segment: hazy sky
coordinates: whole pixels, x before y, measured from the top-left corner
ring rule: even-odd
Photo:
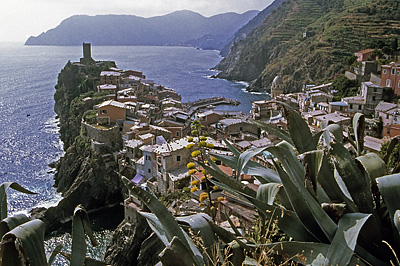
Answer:
[[[130,14],[145,17],[149,17],[163,15],[178,10],[191,10],[208,17],[219,13],[230,12],[243,13],[249,10],[261,10],[268,6],[273,0],[2,0],[0,12],[0,42],[23,42],[30,36],[36,36],[43,32],[55,27],[61,23],[61,21],[73,15],[84,14],[88,15],[109,14]]]

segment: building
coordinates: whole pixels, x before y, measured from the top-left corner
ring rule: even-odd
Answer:
[[[221,134],[226,138],[230,138],[236,140],[246,140],[244,139],[251,140],[258,139],[260,135],[260,130],[258,126],[243,119],[239,118],[230,118],[224,119],[219,121],[216,125],[217,132]]]
[[[273,81],[271,87],[271,98],[274,99],[278,96],[278,95],[283,94],[284,90],[284,86],[282,78],[280,76],[276,76]]]
[[[89,43],[83,43],[83,56],[84,57],[80,58],[80,63],[83,64],[93,63],[94,61],[91,56],[91,44]]]
[[[314,125],[318,127],[321,127],[322,122],[325,122],[327,126],[328,125],[333,123],[336,124],[343,126],[349,126],[351,122],[352,119],[350,117],[346,117],[341,115],[337,113],[331,113],[329,114],[317,116],[314,117]]]
[[[121,122],[126,119],[126,111],[130,112],[135,109],[136,105],[136,104],[131,102],[123,103],[118,102],[113,100],[109,100],[102,103],[97,106],[97,116],[98,122],[101,121],[106,121],[107,124],[111,124],[117,123],[118,120],[121,120]]]
[[[222,115],[212,110],[207,111],[202,113],[197,113],[195,114],[195,118],[203,125],[207,127],[211,124],[215,124],[216,123],[222,119]]]
[[[348,109],[346,110],[350,113],[354,113],[359,112],[364,114],[373,116],[375,113],[375,108],[382,99],[383,93],[383,88],[371,82],[363,82],[361,88],[361,95],[359,96],[348,97],[341,99],[348,104]]]
[[[374,50],[375,49],[364,49],[366,50],[362,50],[354,53],[355,56],[357,56],[357,60],[358,62],[367,61],[368,57],[371,55]]]
[[[393,137],[399,135],[400,135],[400,106],[397,104],[389,103],[381,101],[376,107],[375,110],[375,117],[380,119],[382,122],[383,129],[382,130],[382,135],[384,136],[388,136]]]
[[[390,64],[381,66],[381,81],[380,86],[383,87],[391,87],[396,95],[400,95],[400,63],[391,62]]]
[[[120,85],[122,76],[122,73],[115,71],[102,71],[100,74],[100,81],[99,85],[109,84],[112,85],[116,85],[117,87]]]
[[[270,100],[261,100],[259,101],[253,101],[252,104],[251,115],[252,119],[257,120],[267,120],[270,118],[271,114],[271,109],[270,111],[271,105],[272,104],[268,101]]]

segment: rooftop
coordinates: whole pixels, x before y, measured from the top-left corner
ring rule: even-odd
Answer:
[[[112,71],[102,71],[100,74],[100,76],[121,76],[122,74],[120,72]]]

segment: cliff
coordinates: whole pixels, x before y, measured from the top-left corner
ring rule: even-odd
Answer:
[[[303,85],[324,82],[330,79],[337,73],[342,73],[345,68],[345,59],[356,51],[369,48],[382,48],[389,45],[392,40],[400,35],[400,27],[399,14],[400,2],[393,0],[386,0],[377,2],[333,0],[286,0],[244,39],[235,43],[227,57],[223,59],[217,67],[221,72],[217,77],[252,82],[248,90],[261,91],[269,91],[273,78],[277,75],[282,75],[287,92],[298,91]]]
[[[68,62],[59,75],[55,95],[55,110],[60,119],[60,137],[64,143],[65,154],[57,165],[57,172],[55,176],[55,185],[63,198],[56,207],[52,207],[47,210],[34,211],[35,216],[45,221],[47,233],[60,229],[64,223],[69,221],[74,209],[78,204],[82,204],[90,214],[99,210],[106,212],[109,207],[117,205],[123,201],[122,191],[124,187],[120,181],[117,164],[110,162],[108,157],[96,152],[90,147],[90,143],[85,142],[80,136],[81,120],[85,111],[92,110],[94,105],[104,101],[104,95],[98,95],[94,92],[96,80],[101,70],[115,65],[115,62],[103,62],[84,66]],[[110,147],[109,154],[114,151]]]

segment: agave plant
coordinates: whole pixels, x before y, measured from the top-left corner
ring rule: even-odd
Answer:
[[[74,212],[72,227],[72,249],[71,253],[61,252],[62,245],[58,245],[53,251],[48,258],[46,258],[44,245],[45,235],[45,223],[38,219],[32,219],[23,214],[17,214],[7,218],[7,197],[6,193],[9,188],[28,194],[36,194],[11,181],[0,185],[1,210],[0,214],[2,218],[0,224],[0,266],[6,266],[11,265],[16,266],[21,265],[43,266],[52,264],[57,254],[61,254],[69,260],[71,265],[75,266],[90,265],[106,265],[105,263],[91,259],[86,257],[86,248],[85,231],[94,246],[96,243],[90,225],[89,219],[85,210],[82,206],[77,206]]]
[[[210,165],[201,164],[217,181],[212,181],[219,187],[253,204],[264,220],[271,219],[277,220],[278,227],[294,241],[282,242],[265,245],[275,251],[293,258],[297,262],[309,265],[387,265],[399,262],[392,251],[398,252],[400,247],[399,227],[400,203],[400,175],[386,175],[385,163],[374,153],[365,154],[363,143],[364,135],[363,126],[365,117],[361,114],[356,114],[353,119],[353,131],[348,140],[354,148],[356,158],[344,147],[342,129],[337,125],[329,125],[313,136],[307,124],[297,112],[286,104],[274,102],[282,105],[288,124],[288,132],[279,129],[267,124],[256,122],[260,127],[282,139],[280,143],[274,146],[240,152],[227,142],[234,156],[213,155],[237,171],[237,176],[243,173],[257,177],[261,184],[257,193],[253,191],[234,178],[226,175],[209,159]],[[250,160],[265,150],[274,155],[274,171]],[[257,247],[263,243],[256,243]],[[325,144],[321,145],[322,140]]]

